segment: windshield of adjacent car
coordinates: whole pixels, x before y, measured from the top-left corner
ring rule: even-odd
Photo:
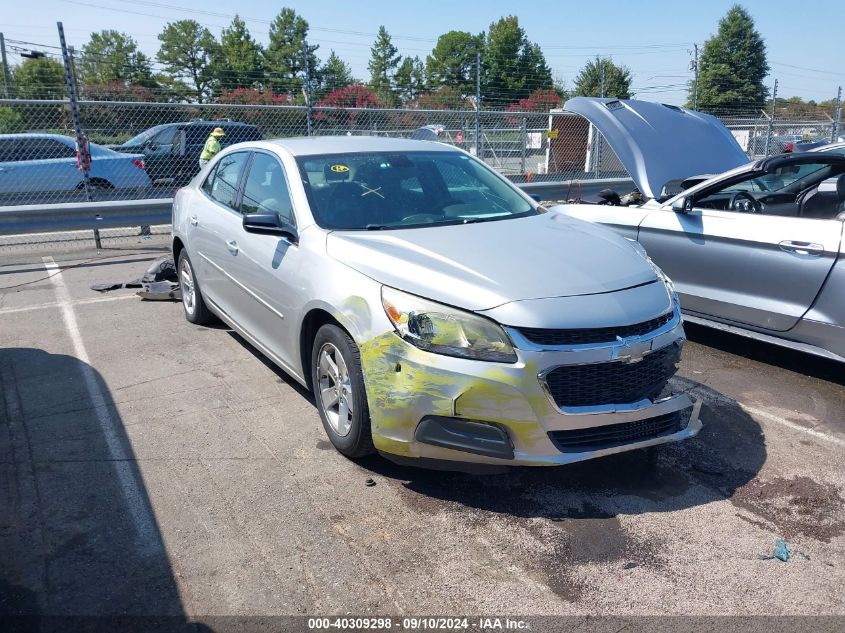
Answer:
[[[122,144],[125,146],[134,146],[142,144],[153,137],[158,132],[167,127],[167,125],[160,125],[148,129],[133,137]]]
[[[512,186],[483,164],[463,153],[452,151],[350,153],[299,157],[298,164],[315,220],[322,228],[362,230],[405,228],[499,220],[536,214],[540,212]]]
[[[791,185],[797,183],[805,187],[804,183],[815,182],[822,180],[827,172],[822,172],[828,165],[821,163],[805,163],[807,164],[793,165],[777,169],[756,177],[743,180],[721,190],[723,192],[769,192],[792,191]]]

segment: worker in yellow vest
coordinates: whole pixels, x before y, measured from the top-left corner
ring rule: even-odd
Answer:
[[[205,144],[200,156],[199,163],[201,168],[203,167],[221,150],[220,139],[226,135],[222,128],[216,127],[210,134]]]

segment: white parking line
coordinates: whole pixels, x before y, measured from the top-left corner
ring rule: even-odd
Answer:
[[[46,309],[63,307],[63,304],[53,302],[27,306],[12,308],[6,308],[0,309],[0,315],[11,314]],[[134,298],[138,298],[135,293],[126,295],[117,295],[111,296],[69,301],[68,305],[73,306],[108,302]]]
[[[64,282],[60,269],[52,257],[42,257],[47,272],[54,273],[50,276],[65,327],[71,340],[76,358],[80,361],[80,370],[95,413],[96,418],[104,437],[114,467],[135,529],[139,540],[139,546],[147,551],[160,547],[157,531],[143,493],[143,485],[137,480],[133,464],[126,452],[117,431],[117,424],[106,401],[94,370],[91,365],[77,322],[69,292]]]
[[[761,408],[740,403],[708,387],[681,376],[675,376],[673,380],[682,386],[684,390],[692,394],[696,394],[703,399],[713,402],[719,402],[729,405],[739,405],[745,412],[754,417],[789,428],[789,429],[809,435],[817,439],[840,446],[845,446],[845,439],[793,422],[781,416]],[[812,416],[805,416],[809,421],[817,421]]]
[[[823,441],[845,447],[845,441],[841,438],[810,428],[801,425],[759,408],[740,404],[740,406],[748,413],[755,417],[763,419],[809,435]]]

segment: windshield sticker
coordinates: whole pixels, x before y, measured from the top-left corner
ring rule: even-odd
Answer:
[[[349,167],[345,165],[341,164],[335,164],[330,167],[330,168],[332,172],[339,173],[344,173],[349,171]]]

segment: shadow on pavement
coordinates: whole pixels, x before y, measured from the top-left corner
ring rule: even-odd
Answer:
[[[845,374],[842,363],[752,339],[738,335],[695,324],[685,323],[685,331],[690,341],[755,361],[842,385],[845,385]]]
[[[0,547],[0,630],[43,630],[45,624],[63,630],[142,630],[146,631],[196,629],[197,624],[187,623],[169,559],[138,466],[106,384],[96,370],[75,358],[30,348],[0,348]],[[124,618],[116,629],[112,618]]]

